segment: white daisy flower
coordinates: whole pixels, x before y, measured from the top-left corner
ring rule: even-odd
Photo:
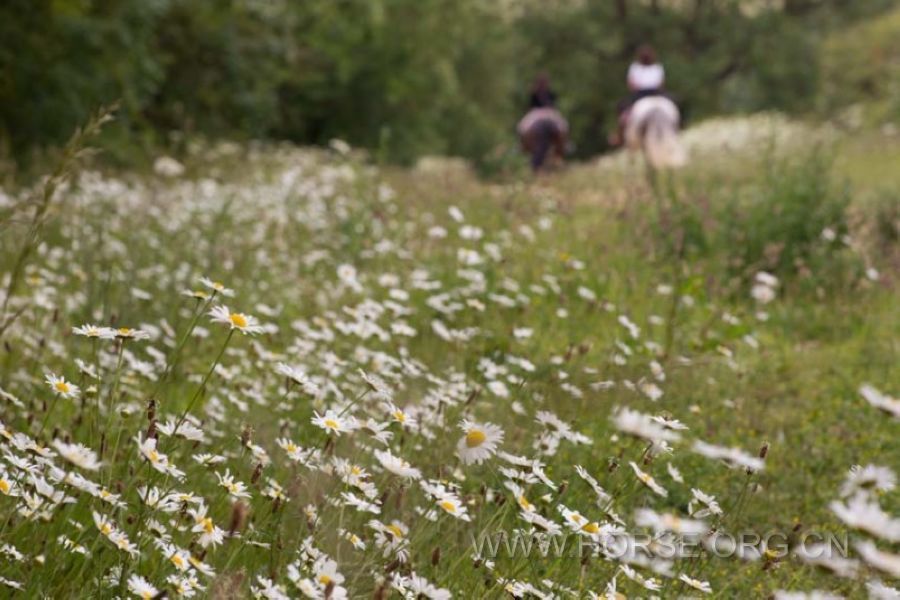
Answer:
[[[156,597],[159,593],[159,590],[151,584],[144,578],[136,574],[132,574],[128,580],[128,589],[136,596],[144,600],[149,600]]]
[[[72,332],[76,335],[92,338],[108,340],[115,339],[116,335],[115,329],[109,327],[105,327],[88,324],[77,327],[73,327]]]
[[[838,501],[830,502],[829,507],[836,516],[848,526],[865,531],[875,536],[890,542],[900,542],[900,521],[882,510],[877,501],[862,493],[858,493],[844,504]]]
[[[873,542],[867,540],[856,542],[855,546],[860,555],[867,564],[885,573],[894,578],[900,578],[900,555],[886,552],[879,550]]]
[[[384,405],[385,409],[388,413],[392,421],[400,424],[401,426],[415,429],[417,424],[415,418],[407,412],[390,402]]]
[[[536,512],[536,507],[528,500],[522,487],[512,481],[506,480],[508,481],[504,481],[504,486],[511,491],[522,511],[527,512]]]
[[[706,593],[712,593],[711,585],[707,582],[692,578],[683,573],[679,576],[679,580],[685,583],[689,586],[699,591]]]
[[[255,317],[242,313],[236,312],[232,312],[224,305],[216,305],[208,313],[213,322],[221,323],[229,326],[231,330],[237,330],[245,334],[252,335],[261,333],[265,330],[258,322]]]
[[[328,432],[337,435],[344,433],[350,433],[357,429],[358,425],[356,421],[352,416],[348,417],[344,417],[340,416],[331,410],[327,410],[323,416],[316,412],[311,420],[312,423]]]
[[[72,383],[66,381],[64,377],[59,377],[52,373],[47,373],[45,377],[46,382],[56,394],[68,399],[76,399],[80,394],[80,388]]]
[[[97,459],[97,454],[91,449],[79,443],[68,444],[59,440],[54,440],[53,445],[62,457],[82,469],[93,471],[98,469],[102,465]]]
[[[653,529],[654,533],[672,532],[681,535],[702,535],[709,531],[709,527],[704,521],[692,519],[685,519],[670,513],[659,513],[647,508],[640,508],[635,511],[634,521],[637,526]]]
[[[896,475],[890,468],[881,466],[869,465],[863,467],[859,465],[854,465],[850,470],[841,489],[841,497],[849,497],[858,491],[872,491],[885,492],[893,490],[896,486]]]
[[[470,517],[467,513],[467,509],[457,497],[449,493],[435,500],[437,506],[447,513],[463,521],[470,521]]]
[[[587,472],[585,468],[580,465],[575,465],[575,469],[578,475],[591,486],[597,498],[597,501],[602,504],[606,504],[610,501],[611,497],[599,484],[597,480]]]
[[[457,444],[457,455],[464,464],[479,464],[483,462],[495,453],[498,445],[503,441],[504,433],[501,428],[491,423],[481,424],[464,419],[459,425],[465,434]]]
[[[868,591],[870,600],[896,600],[900,599],[900,590],[886,585],[877,579],[866,582],[866,586]]]
[[[893,398],[881,392],[870,385],[866,384],[860,387],[859,392],[872,406],[889,414],[900,420],[900,399]]]
[[[188,440],[193,441],[205,441],[205,437],[204,432],[192,423],[188,416],[179,426],[173,417],[169,417],[165,423],[157,423],[156,428],[161,434],[168,436],[175,434]]]
[[[194,520],[194,525],[190,531],[201,534],[198,539],[198,543],[205,548],[211,545],[216,546],[222,544],[226,533],[216,525],[214,523],[211,518],[207,516],[208,507],[202,504],[195,509],[189,509],[188,512]]]
[[[119,339],[147,340],[151,337],[149,333],[143,330],[126,327],[121,327],[114,330],[115,332],[115,337]]]
[[[421,471],[411,466],[408,462],[401,458],[393,455],[390,451],[385,451],[375,450],[374,454],[384,469],[401,477],[408,478],[417,479],[421,477]]]
[[[654,443],[665,442],[675,442],[681,440],[681,435],[672,428],[665,425],[665,421],[626,407],[615,409],[612,419],[614,425],[619,431]]]
[[[719,460],[723,461],[733,468],[743,468],[753,471],[761,471],[764,467],[764,461],[760,458],[751,455],[737,448],[730,448],[718,446],[698,440],[693,443],[692,450],[696,453],[711,459]]]
[[[235,294],[234,290],[226,287],[220,282],[212,280],[206,277],[200,277],[199,280],[201,284],[212,290],[215,294],[219,294],[226,297],[233,297]]]
[[[305,394],[315,397],[319,394],[319,388],[301,369],[293,367],[282,362],[278,362],[275,369],[277,373],[285,377],[295,384],[299,386]]]
[[[169,463],[168,456],[157,451],[157,439],[151,438],[143,439],[140,432],[135,439],[138,446],[139,453],[149,462],[154,469],[162,473],[168,474],[179,480],[183,478],[185,474]]]
[[[856,576],[859,569],[859,561],[854,559],[849,559],[841,556],[837,553],[832,551],[834,549],[826,544],[813,544],[801,543],[794,550],[794,554],[804,562],[808,564],[830,570],[839,577],[852,578]]]
[[[369,512],[373,514],[380,514],[382,508],[377,504],[361,498],[350,492],[342,492],[341,495],[345,505],[354,507],[357,510],[363,512]]]
[[[688,505],[688,511],[694,518],[702,518],[711,515],[721,515],[723,512],[716,500],[714,496],[707,494],[696,488],[691,488],[693,498]],[[703,506],[705,508],[699,508],[695,511],[693,507],[695,502]]]
[[[251,498],[251,495],[247,491],[246,483],[235,480],[227,468],[224,475],[217,472],[216,475],[219,481],[219,486],[227,490],[228,494],[234,499],[247,498]]]
[[[664,497],[668,496],[667,490],[657,483],[655,479],[650,475],[641,470],[635,462],[632,461],[629,463],[638,479],[651,490],[658,495]]]
[[[684,480],[682,475],[678,469],[671,463],[666,464],[667,471],[669,475],[675,482],[684,484]]]

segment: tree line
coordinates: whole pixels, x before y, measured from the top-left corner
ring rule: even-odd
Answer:
[[[335,137],[370,149],[379,159],[406,162],[427,153],[465,156],[484,166],[502,160],[514,147],[513,126],[524,111],[530,80],[541,70],[550,74],[561,108],[571,122],[577,154],[588,155],[602,150],[624,87],[624,74],[635,48],[644,41],[655,45],[668,72],[668,84],[690,119],[715,113],[769,109],[807,111],[820,86],[818,46],[823,32],[896,4],[891,0],[575,0],[225,0],[6,0],[0,7],[0,153],[25,161],[37,150],[59,144],[99,105],[120,100],[120,118],[105,134],[105,144],[123,161],[201,135],[211,138],[288,140],[305,144],[322,144]]]

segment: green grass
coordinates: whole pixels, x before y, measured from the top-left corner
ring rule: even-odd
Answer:
[[[602,557],[497,556],[490,567],[472,556],[471,535],[527,527],[499,469],[507,465],[495,455],[481,465],[463,465],[455,455],[461,418],[498,424],[506,433],[501,450],[542,460],[557,490],[538,483],[523,486],[537,511],[560,524],[559,503],[603,524],[616,512],[633,532],[634,510],[645,507],[686,516],[693,486],[715,496],[726,514],[706,520],[726,531],[847,531],[828,508],[854,463],[900,468],[898,424],[867,404],[857,389],[867,382],[889,395],[899,392],[896,268],[882,241],[863,236],[849,247],[806,234],[809,227],[846,227],[851,237],[869,230],[862,188],[842,184],[864,157],[844,154],[812,170],[804,160],[773,159],[781,174],[771,178],[764,157],[736,156],[714,168],[697,161],[654,193],[641,178],[613,169],[582,166],[543,180],[492,184],[461,177],[403,171],[374,172],[360,160],[319,152],[272,148],[224,155],[207,150],[190,159],[186,178],[82,175],[54,201],[9,312],[22,311],[4,334],[0,384],[22,404],[3,402],[2,424],[48,445],[53,439],[82,442],[102,455],[100,470],[80,472],[122,498],[119,508],[63,483],[52,484],[75,502],[47,506],[45,519],[22,514],[23,497],[0,496],[1,537],[25,556],[5,561],[0,576],[22,584],[30,597],[109,597],[127,594],[129,576],[141,575],[162,591],[177,568],[157,543],[160,535],[215,568],[214,576],[197,574],[200,596],[241,597],[267,577],[294,598],[302,595],[288,574],[321,581],[322,566],[299,550],[304,540],[336,561],[350,597],[386,597],[385,576],[417,574],[458,597],[501,597],[513,578],[565,597],[599,593],[615,577],[620,593],[649,594]],[[825,589],[857,597],[877,571],[864,566],[856,579],[839,579],[789,556],[752,561],[710,558],[675,561],[671,569],[710,583],[715,597],[759,597],[783,590]],[[421,487],[381,470],[371,451],[382,446],[362,430],[334,437],[309,421],[327,408],[386,424],[392,419],[357,373],[359,368],[387,380],[395,405],[419,416],[419,430],[389,423],[391,450],[431,479],[454,485],[472,520],[464,523],[443,512]],[[617,432],[610,420],[616,406],[679,418],[689,427],[671,453],[641,461],[647,444]],[[189,409],[207,436],[202,443],[159,437],[160,448],[187,476],[181,482],[155,471],[138,455],[134,436],[149,429],[148,409],[159,424]],[[204,549],[183,506],[167,513],[142,507],[137,488],[149,484],[201,496],[215,525],[233,533],[219,546]],[[337,456],[367,470],[380,516],[339,505],[340,493],[354,489],[332,471]],[[690,452],[692,440],[742,448],[752,456],[769,443],[765,469],[751,476]],[[593,443],[560,442],[555,454],[539,454],[537,411],[552,411]],[[201,313],[220,301],[273,327],[255,337],[233,334]],[[144,328],[153,338],[143,341],[122,341],[93,343],[70,332],[84,323]],[[372,518],[409,527],[406,563],[376,547]],[[3,217],[0,271],[6,275],[23,240],[23,210]],[[118,550],[92,524],[93,510],[108,516],[139,548],[134,557]],[[205,274],[235,290],[235,297],[200,301],[180,295]],[[749,296],[754,277],[763,268],[778,269],[779,285],[773,302],[761,307]],[[766,252],[751,259],[732,233],[741,231],[760,247],[776,242],[803,259],[783,264]],[[275,441],[282,437],[323,453],[316,470],[292,463]],[[278,361],[298,366],[319,385],[323,395],[311,397],[274,371]],[[84,402],[57,399],[42,377],[49,370],[82,387]],[[226,468],[249,488],[250,498],[235,502],[216,481]],[[642,486],[627,463],[635,460],[670,492],[663,499]],[[583,465],[614,498],[602,508],[573,465]],[[806,211],[808,228],[764,218],[775,209]],[[31,495],[35,485],[7,460],[4,481]],[[2,452],[36,464],[35,452],[4,438]],[[287,501],[274,502],[262,494],[270,478],[283,486]],[[450,205],[482,233],[462,238]],[[202,467],[190,457],[202,451],[224,456],[222,465]],[[684,584],[658,576],[666,596],[692,593]],[[89,559],[66,550],[56,539],[64,534],[91,552]],[[99,365],[99,382],[80,375],[75,359]],[[434,330],[435,319],[467,339],[444,340]],[[878,497],[887,512],[900,511],[896,490]],[[337,268],[354,265],[359,285],[342,283]],[[654,402],[639,390],[651,381],[665,393]],[[368,544],[363,551],[340,539],[344,530]],[[635,339],[618,319],[622,315],[641,328]],[[665,463],[678,467],[686,483],[672,481]],[[509,396],[490,391],[490,382],[504,381]],[[532,337],[517,339],[515,328],[531,328]],[[881,272],[877,282],[864,275],[869,266]],[[57,456],[52,465],[79,471]],[[49,463],[35,467],[50,478]]]

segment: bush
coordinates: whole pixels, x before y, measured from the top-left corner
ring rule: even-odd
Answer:
[[[848,230],[847,211],[851,198],[847,185],[836,181],[832,175],[830,158],[817,149],[805,155],[789,158],[767,160],[760,183],[752,186],[727,208],[721,222],[721,247],[727,249],[731,273],[745,277],[760,270],[769,271],[783,279],[803,278],[815,273],[819,282],[844,275],[847,266],[846,243]]]
[[[435,0],[260,2],[244,0],[7,0],[0,9],[0,109],[0,145],[21,159],[34,149],[59,143],[97,106],[122,100],[118,124],[107,133],[116,156],[148,154],[173,138],[172,132],[216,138],[267,138],[321,145],[336,137],[371,150],[381,159],[407,163],[424,154],[461,155],[495,171],[504,149],[515,143],[513,126],[526,108],[527,91],[534,75],[545,69],[551,76],[580,157],[606,149],[606,134],[616,120],[616,104],[625,93],[625,72],[637,45],[650,40],[657,47],[668,72],[668,84],[691,119],[728,110],[805,109],[817,91],[818,32],[830,28],[816,16],[825,12],[845,18],[841,2],[817,2],[818,8],[748,12],[735,1],[698,3],[689,11],[675,2],[482,2],[478,0]]]

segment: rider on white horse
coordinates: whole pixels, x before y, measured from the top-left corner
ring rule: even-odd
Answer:
[[[684,164],[686,156],[677,136],[680,123],[680,114],[677,106],[664,91],[665,75],[663,67],[657,60],[655,52],[649,45],[643,45],[637,50],[636,59],[628,69],[628,84],[631,95],[619,105],[619,131],[610,139],[614,146],[624,143],[632,150],[642,149],[648,161],[654,168],[677,167]]]
[[[663,66],[659,62],[652,46],[645,44],[638,48],[634,60],[629,67],[627,77],[629,96],[619,103],[618,110],[618,131],[610,136],[610,144],[617,147],[623,143],[626,126],[632,108],[636,102],[643,98],[664,94],[665,74]]]

